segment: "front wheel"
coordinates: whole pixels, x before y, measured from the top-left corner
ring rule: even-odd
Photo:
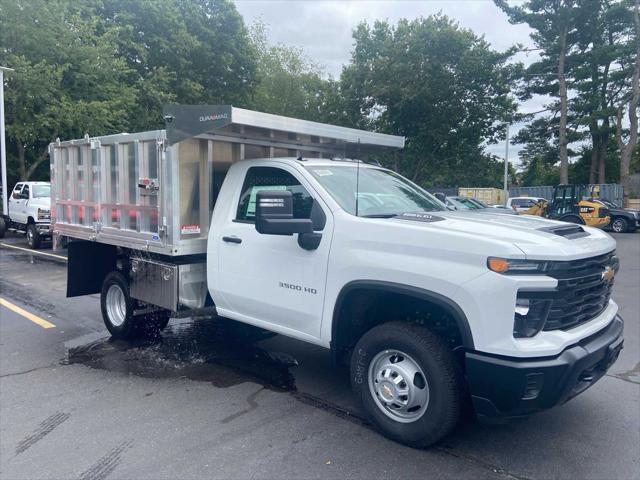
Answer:
[[[619,217],[615,217],[611,225],[611,228],[614,232],[619,233],[623,233],[628,231],[628,223],[626,219]]]
[[[424,447],[434,444],[452,431],[460,418],[462,402],[462,375],[460,367],[445,341],[426,328],[418,325],[401,322],[389,322],[373,328],[360,339],[353,353],[351,363],[351,381],[354,392],[372,423],[387,437],[411,447]]]
[[[28,224],[26,234],[28,246],[32,249],[39,249],[41,245],[42,239],[40,234],[37,229],[35,224]]]

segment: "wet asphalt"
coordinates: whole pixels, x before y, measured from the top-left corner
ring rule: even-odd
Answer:
[[[207,318],[172,320],[160,338],[133,342],[111,341],[102,323],[97,295],[66,300],[66,265],[64,259],[43,254],[65,255],[64,251],[52,252],[47,244],[38,254],[12,247],[27,248],[24,238],[16,235],[0,240],[0,297],[55,326],[47,329],[0,305],[0,479],[44,478],[59,479],[182,478],[519,478],[524,479],[571,478],[640,478],[640,233],[615,235],[622,264],[613,293],[625,322],[625,348],[608,375],[586,392],[562,406],[519,421],[497,426],[464,421],[453,435],[431,450],[414,450],[384,439],[365,422],[350,396],[347,370],[331,367],[328,351],[280,336],[239,335],[233,323]]]

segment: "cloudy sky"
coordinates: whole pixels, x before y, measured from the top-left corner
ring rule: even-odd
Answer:
[[[287,44],[302,47],[313,61],[324,66],[327,73],[335,77],[339,76],[343,65],[349,61],[353,43],[351,35],[353,29],[362,21],[372,22],[378,19],[385,19],[392,23],[401,18],[411,19],[441,12],[458,21],[460,25],[482,35],[496,50],[504,50],[516,43],[531,47],[530,30],[527,25],[510,25],[506,16],[491,0],[395,0],[368,0],[336,1],[310,0],[236,0],[236,6],[248,25],[259,19],[267,24],[270,42]],[[504,153],[504,144],[492,146],[488,150],[502,157]],[[531,111],[538,108],[540,101],[523,105],[522,111]],[[517,60],[529,63],[535,58],[522,53]],[[510,150],[510,160],[517,160],[517,147]]]

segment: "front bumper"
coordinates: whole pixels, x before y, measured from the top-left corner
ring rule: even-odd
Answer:
[[[595,334],[566,349],[559,356],[530,359],[517,359],[508,357],[489,355],[478,352],[466,352],[465,357],[466,375],[475,410],[479,417],[514,417],[523,416],[564,403],[587,389],[603,376],[616,360],[623,347],[623,319],[617,315],[609,325]]]
[[[35,223],[36,229],[37,227],[38,233],[42,236],[51,236],[53,232],[52,224],[48,223]]]

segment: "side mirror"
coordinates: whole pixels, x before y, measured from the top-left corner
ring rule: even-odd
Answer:
[[[437,192],[436,194],[435,192],[435,197],[440,201],[446,204],[446,198],[445,194],[441,192]]]
[[[313,225],[311,219],[297,219],[293,218],[293,213],[292,192],[284,190],[265,190],[257,192],[256,199],[256,212],[255,227],[259,234],[263,234],[278,235],[309,234],[313,233]]]

